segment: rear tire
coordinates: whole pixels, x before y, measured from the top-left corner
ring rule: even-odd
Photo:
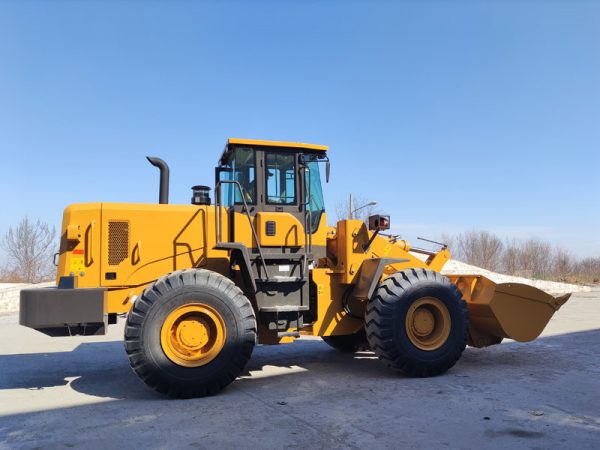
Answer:
[[[240,374],[251,355],[256,341],[256,322],[254,312],[249,301],[232,281],[217,273],[200,268],[174,272],[158,280],[144,291],[136,300],[128,315],[125,330],[125,347],[132,369],[146,384],[159,392],[180,398],[199,397],[216,393],[232,382]]]
[[[323,341],[333,348],[344,353],[353,353],[361,351],[369,351],[370,347],[367,338],[364,328],[356,333],[349,335],[322,336]]]
[[[436,272],[425,269],[408,269],[391,275],[381,283],[367,304],[366,325],[367,338],[374,352],[387,366],[410,376],[421,377],[434,376],[444,373],[457,362],[465,348],[468,335],[468,320],[466,304],[457,288],[445,277]]]

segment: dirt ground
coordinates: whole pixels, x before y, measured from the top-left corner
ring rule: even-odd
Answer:
[[[428,379],[411,379],[391,373],[370,352],[351,355],[337,353],[319,339],[302,339],[291,345],[256,348],[246,374],[216,397],[188,400],[169,400],[146,388],[129,368],[121,340],[122,320],[104,337],[50,338],[18,325],[17,315],[0,316],[0,448],[116,448],[126,446],[158,448],[499,448],[599,448],[600,437],[600,289],[576,294],[555,316],[541,338],[526,345],[509,341],[487,349],[467,348],[460,362],[446,375]]]

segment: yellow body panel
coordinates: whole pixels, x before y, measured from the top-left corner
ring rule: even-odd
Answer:
[[[57,284],[61,276],[73,275],[78,279],[77,287],[98,287],[100,283],[100,274],[99,263],[101,256],[100,215],[101,203],[73,204],[65,208],[63,215],[63,228],[61,232],[60,256],[57,274]],[[73,232],[79,230],[78,234]]]
[[[108,288],[105,294],[107,307],[107,312],[112,313],[125,313],[129,311],[135,298],[141,295],[144,290],[151,283],[142,284],[142,285],[123,288]]]
[[[340,282],[344,284],[354,283],[364,260],[372,258],[389,258],[406,259],[408,261],[389,265],[383,273],[388,274],[409,268],[427,268],[439,272],[450,257],[450,252],[444,248],[424,261],[420,259],[410,252],[410,245],[405,241],[394,241],[387,237],[377,235],[366,252],[365,248],[373,234],[361,220],[343,220],[338,222],[336,235],[328,240],[328,255],[334,264],[333,270],[341,275]]]
[[[233,233],[234,233],[232,241],[244,244],[246,247],[251,248],[256,247],[256,243],[253,236],[252,231],[252,227],[251,223],[254,224],[254,221],[251,217],[252,223],[248,218],[248,217],[245,213],[235,212],[233,214]],[[223,239],[226,240],[227,234],[223,233]]]
[[[213,249],[216,241],[215,228],[215,206],[147,204],[91,203],[72,205],[65,209],[63,220],[63,232],[57,276],[57,284],[61,276],[75,275],[77,287],[107,287],[107,312],[125,312],[129,310],[131,299],[142,292],[146,286],[160,277],[176,270],[194,267],[204,267],[226,274],[229,266],[228,251]],[[127,235],[118,241],[120,256],[115,259],[114,251],[115,238],[110,236],[111,223],[126,224]],[[223,214],[222,230],[225,235],[228,229],[227,215]],[[67,235],[75,238],[74,227],[81,230],[81,237],[76,240],[68,240]]]
[[[281,141],[257,140],[252,139],[234,138],[229,138],[227,142],[229,144],[236,144],[254,146],[261,146],[278,147],[282,149],[288,148],[327,151],[329,146],[324,145],[312,144],[295,142]]]
[[[358,331],[363,325],[363,320],[351,316],[345,312],[342,304],[342,300],[344,292],[349,287],[340,283],[341,275],[325,268],[316,268],[311,271],[313,283],[316,285],[317,295],[317,319],[310,330],[313,335],[318,336],[343,335],[352,334]]]
[[[289,213],[277,212],[260,212],[255,215],[255,225],[261,246],[271,246],[300,247],[305,245],[305,234],[304,227],[296,217]],[[267,229],[266,224],[269,220],[275,223],[275,234],[272,236],[267,235]]]
[[[312,248],[319,247],[325,248],[327,244],[329,234],[332,227],[327,226],[327,216],[324,211],[321,216],[318,229],[310,236]]]
[[[304,246],[305,237],[303,224],[291,214],[283,212],[259,212],[254,216],[253,223],[260,239],[264,239],[261,243],[262,246]],[[234,232],[233,241],[242,243],[249,248],[256,247],[250,223],[245,213],[236,212],[233,214],[234,228]],[[327,236],[331,228],[327,226],[327,217],[324,212],[321,217],[318,229],[311,236],[311,243],[313,247],[325,247],[327,244]],[[277,234],[276,240],[266,235],[263,224],[267,220],[276,220]],[[298,244],[292,244],[297,239]],[[223,217],[228,216],[223,213]],[[285,243],[290,241],[290,245]],[[224,238],[227,235],[223,233]]]
[[[127,221],[129,225],[128,257],[116,265],[111,265],[109,261],[110,248],[102,254],[102,272],[115,271],[117,276],[114,280],[102,280],[102,286],[128,286],[145,284],[173,271],[193,267],[204,267],[209,259],[228,259],[227,252],[222,250],[212,250],[215,243],[215,210],[213,206],[174,205],[132,204],[104,203],[102,207],[102,241],[110,244],[109,229],[109,222]],[[223,231],[227,233],[227,221],[223,221]]]

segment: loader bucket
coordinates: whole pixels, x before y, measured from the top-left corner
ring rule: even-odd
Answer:
[[[528,285],[517,283],[505,283],[497,284],[483,276],[475,275],[449,275],[450,280],[460,289],[467,304],[470,324],[470,334],[469,345],[477,347],[483,347],[499,343],[504,338],[509,338],[521,342],[531,341],[539,336],[553,315],[569,298],[571,294],[555,297],[543,291]]]

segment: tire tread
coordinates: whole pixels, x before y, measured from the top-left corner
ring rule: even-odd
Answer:
[[[256,341],[257,325],[253,309],[249,301],[238,287],[229,279],[218,273],[203,269],[187,269],[173,272],[157,280],[144,291],[135,301],[127,317],[124,344],[132,369],[145,384],[159,392],[175,398],[183,398],[200,397],[215,394],[235,380],[243,370],[253,351]],[[240,350],[217,379],[209,383],[192,386],[166,382],[163,377],[158,376],[157,370],[149,362],[143,348],[142,337],[142,326],[149,313],[160,301],[162,296],[176,290],[188,286],[200,286],[209,287],[219,292],[232,303],[232,307],[240,311],[242,318],[240,325],[243,334]]]
[[[367,338],[373,351],[388,367],[414,377],[424,377],[437,375],[445,372],[457,362],[465,348],[468,334],[468,316],[466,303],[462,298],[460,292],[447,278],[436,272],[426,269],[419,268],[400,271],[391,275],[381,283],[368,303],[365,318]],[[458,322],[460,340],[457,345],[453,346],[446,355],[433,363],[423,364],[407,353],[402,351],[394,341],[394,307],[398,302],[402,302],[406,292],[417,284],[426,282],[434,282],[450,289],[457,303],[460,318]]]

